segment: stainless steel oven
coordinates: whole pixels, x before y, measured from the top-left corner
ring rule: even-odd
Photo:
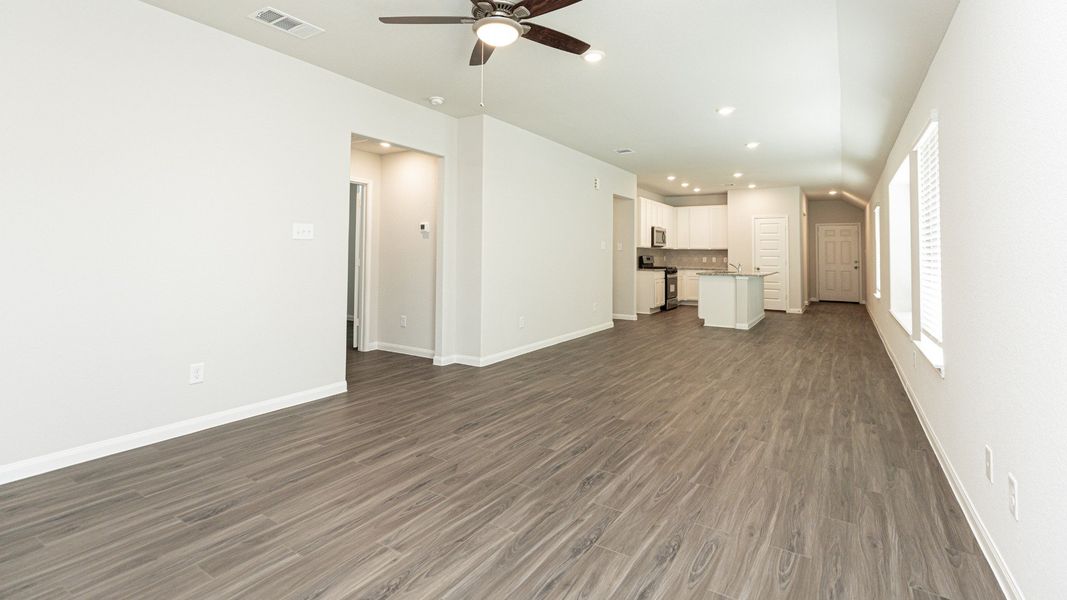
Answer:
[[[652,227],[652,247],[666,247],[666,229],[661,227]]]
[[[672,267],[668,267],[665,271],[665,302],[661,310],[671,310],[677,308],[679,304],[678,299],[678,273],[676,268]]]

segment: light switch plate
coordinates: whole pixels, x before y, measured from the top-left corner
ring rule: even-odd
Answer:
[[[314,225],[310,223],[302,223],[294,222],[292,225],[292,239],[297,240],[310,240],[314,239]]]

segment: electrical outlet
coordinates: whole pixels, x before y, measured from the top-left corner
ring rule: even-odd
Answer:
[[[1017,482],[1013,474],[1009,473],[1008,476],[1008,503],[1010,512],[1016,521],[1019,521],[1019,504]]]
[[[616,250],[621,252],[623,249],[623,244],[621,243],[617,243],[616,246]]]
[[[314,225],[310,223],[300,223],[294,222],[292,225],[292,239],[297,240],[310,240],[314,239]]]
[[[599,303],[594,302],[592,306],[592,311],[595,312],[597,311],[599,305],[597,304]]]
[[[401,315],[400,318],[400,327],[405,328],[407,327],[407,319],[406,315]]]
[[[205,363],[194,363],[189,365],[189,385],[203,383],[205,374]]]
[[[985,474],[987,479],[990,483],[994,482],[993,470],[993,466],[992,461],[993,461],[992,450],[987,444],[985,447]]]
[[[521,329],[525,328],[526,322],[525,316],[520,316],[518,319],[518,327]]]
[[[607,248],[607,242],[605,241],[601,241],[601,250],[606,250]]]

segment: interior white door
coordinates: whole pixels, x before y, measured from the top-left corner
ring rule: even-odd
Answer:
[[[860,288],[859,224],[818,224],[816,232],[817,236],[817,276],[818,298],[822,301],[860,302]]]
[[[753,270],[761,273],[774,272],[764,278],[764,309],[769,310],[786,310],[788,306],[788,283],[789,279],[787,218],[783,216],[773,217],[753,217]]]

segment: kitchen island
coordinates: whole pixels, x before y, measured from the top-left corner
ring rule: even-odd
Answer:
[[[764,277],[775,274],[774,272],[760,273],[744,273],[720,271],[699,272],[698,317],[704,320],[704,326],[729,328],[745,330],[751,329],[764,318]]]

